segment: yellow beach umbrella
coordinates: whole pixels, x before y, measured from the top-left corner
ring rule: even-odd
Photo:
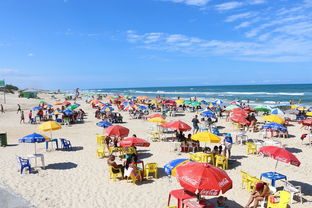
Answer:
[[[186,160],[180,163],[174,168],[171,170],[171,176],[176,176],[177,168],[177,167],[181,166],[186,163],[190,162],[190,160]]]
[[[266,115],[268,116],[264,116],[264,120],[270,122],[274,122],[280,124],[284,124],[285,122],[285,120],[281,117],[277,115]]]
[[[148,120],[149,122],[160,123],[166,123],[167,121],[160,117],[156,117],[152,118]]]
[[[291,109],[293,110],[297,108],[299,106],[295,105],[291,105]]]
[[[194,140],[196,140],[202,142],[216,143],[220,143],[221,139],[218,136],[207,131],[202,132],[198,133],[194,135],[193,134],[191,138]]]
[[[158,103],[157,100],[153,100],[149,102],[152,104],[157,104]]]
[[[184,100],[180,99],[179,100],[175,100],[176,103],[179,104],[183,104],[184,102]]]
[[[305,114],[308,116],[312,116],[312,112],[309,112]]]
[[[45,122],[40,125],[39,125],[38,129],[42,131],[46,131],[44,132],[50,131],[57,130],[62,128],[60,124],[54,121],[48,121],[46,122]]]

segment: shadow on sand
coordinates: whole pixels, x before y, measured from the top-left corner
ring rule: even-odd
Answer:
[[[46,169],[63,170],[66,170],[76,168],[78,165],[76,163],[68,162],[64,162],[62,163],[58,163],[48,164],[50,165],[46,166]]]

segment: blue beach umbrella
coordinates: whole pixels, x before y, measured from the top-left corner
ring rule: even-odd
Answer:
[[[283,126],[283,125],[276,123],[273,122],[271,123],[266,124],[262,127],[266,129],[271,129],[284,132],[287,131],[286,127]]]
[[[147,108],[148,107],[142,105],[137,108],[140,110],[146,110]]]
[[[95,124],[100,127],[106,128],[110,126],[112,126],[112,124],[106,121],[102,121]]]
[[[200,115],[204,117],[216,118],[216,116],[213,112],[209,111],[205,111],[200,114]]]
[[[224,101],[219,99],[217,99],[212,103],[215,105],[222,105],[220,104],[224,103]]]
[[[104,106],[101,110],[101,112],[105,112],[112,111],[110,112],[115,111],[113,110],[115,109],[110,106]]]
[[[46,106],[48,107],[46,108],[52,108],[54,106],[50,104]]]
[[[178,167],[178,166],[187,162],[191,160],[188,159],[177,159],[173,160],[168,163],[164,166],[165,171],[167,175],[172,175],[172,172],[174,168]]]
[[[38,107],[33,107],[32,110],[35,111],[40,110],[42,108],[40,107],[36,106]]]
[[[50,139],[49,138],[40,134],[34,133],[29,135],[22,137],[24,138],[20,138],[19,141],[18,139],[19,143],[34,143],[35,145],[35,155],[36,153],[36,143],[41,143],[46,141],[46,139]]]
[[[282,116],[285,114],[283,111],[278,108],[275,108],[271,110],[271,114],[279,115],[283,115]]]
[[[73,113],[71,110],[67,109],[62,112],[67,115],[72,115]]]

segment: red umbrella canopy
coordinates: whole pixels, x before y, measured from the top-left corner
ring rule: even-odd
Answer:
[[[71,103],[67,101],[63,102],[62,104],[66,106],[71,105]]]
[[[200,195],[218,196],[220,192],[224,193],[232,188],[232,181],[225,171],[212,165],[208,163],[188,162],[181,166],[177,167],[177,178],[181,186],[187,190],[195,193],[197,190]]]
[[[180,121],[174,121],[163,124],[161,126],[165,128],[170,128],[175,129],[181,131],[188,131],[192,129],[189,125],[179,120]]]
[[[154,114],[148,117],[151,118],[149,119],[157,117],[162,117],[160,118],[166,119],[166,117],[160,114]]]
[[[261,148],[260,148],[259,152],[264,153],[262,154],[267,155],[273,158],[278,161],[284,162],[285,163],[289,163],[295,166],[297,166],[299,167],[301,163],[296,157],[296,156],[292,154],[292,153],[285,149],[279,147],[273,146],[265,146]]]
[[[306,119],[298,122],[301,124],[307,126],[312,126],[312,119]]]
[[[140,147],[149,147],[150,145],[150,143],[143,139],[137,138],[138,137],[134,137],[130,138],[127,138],[123,140],[119,143],[120,146],[125,147],[137,146]]]
[[[250,125],[250,121],[249,121],[245,118],[240,116],[234,115],[234,116],[230,118],[234,123],[238,123],[244,125]]]
[[[129,132],[129,129],[119,125],[113,125],[105,129],[105,132],[107,136],[119,136],[123,137],[128,136]]]
[[[163,101],[164,106],[165,105],[172,106],[176,106],[176,102],[172,100],[167,100]]]
[[[248,117],[248,114],[245,110],[237,108],[238,109],[234,109],[230,110],[234,113],[232,114],[235,115],[242,117],[246,117],[244,118]]]
[[[252,112],[257,112],[249,107],[245,107],[243,110],[247,113],[248,113],[248,114]]]

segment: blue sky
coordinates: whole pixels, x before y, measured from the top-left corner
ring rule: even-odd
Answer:
[[[123,87],[173,86],[247,84],[294,83],[312,83],[312,0],[115,0],[0,0],[0,79],[5,78],[8,82],[23,88],[30,87],[49,89],[98,88]]]

